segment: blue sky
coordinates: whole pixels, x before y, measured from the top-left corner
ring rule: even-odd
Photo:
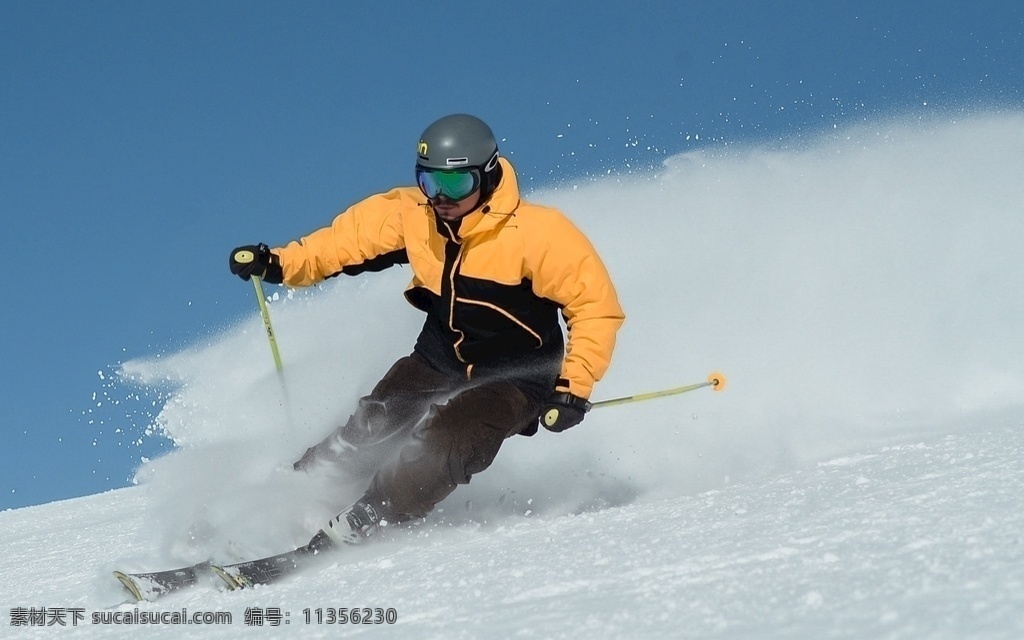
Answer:
[[[624,2],[596,10],[594,2],[451,3],[229,2],[7,2],[0,4],[0,193],[6,280],[2,330],[0,509],[34,504],[125,486],[142,456],[161,452],[159,439],[141,437],[155,398],[110,385],[109,375],[122,360],[171,352],[221,331],[255,309],[250,287],[228,274],[226,255],[233,246],[254,241],[281,244],[328,222],[337,211],[363,196],[411,181],[414,141],[427,123],[449,112],[471,112],[489,121],[529,190],[583,175],[648,167],[687,149],[755,141],[791,144],[824,129],[894,113],[923,115],[976,108],[1020,107],[1024,93],[1024,7],[1018,2]]]

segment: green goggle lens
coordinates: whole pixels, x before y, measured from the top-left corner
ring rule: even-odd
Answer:
[[[433,170],[417,167],[416,172],[417,184],[426,197],[430,200],[442,195],[451,200],[456,201],[466,198],[478,189],[481,183],[479,171],[475,169],[450,171],[442,170]]]

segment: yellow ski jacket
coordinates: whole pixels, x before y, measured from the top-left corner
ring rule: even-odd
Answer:
[[[398,188],[364,199],[336,217],[331,225],[273,251],[280,259],[285,285],[306,286],[336,275],[375,271],[400,263],[410,263],[414,275],[405,293],[409,302],[429,315],[416,349],[426,340],[442,343],[446,356],[472,379],[475,367],[513,366],[527,362],[530,352],[561,350],[563,337],[557,318],[561,310],[569,332],[556,388],[589,399],[595,382],[606,372],[624,316],[608,272],[589,240],[558,210],[522,201],[512,164],[501,157],[502,178],[491,198],[455,224],[446,223],[435,215],[424,195],[415,187]]]

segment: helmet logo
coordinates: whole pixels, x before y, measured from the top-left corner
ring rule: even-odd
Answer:
[[[426,159],[428,152],[428,144],[424,141],[421,140],[418,145],[418,154]]]
[[[493,170],[497,164],[498,159],[499,155],[497,150],[495,150],[494,154],[485,166],[484,169],[485,172],[489,172]]]

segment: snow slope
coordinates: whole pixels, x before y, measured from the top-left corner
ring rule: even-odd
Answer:
[[[314,637],[361,635],[427,638],[535,637],[682,638],[1021,638],[1024,630],[1024,436],[1017,426],[935,437],[906,444],[872,448],[781,475],[693,495],[659,499],[580,513],[523,516],[508,511],[487,522],[464,518],[391,535],[377,545],[340,555],[282,584],[246,592],[222,593],[208,585],[137,608],[147,611],[231,612],[232,623],[220,626],[149,626],[147,637],[216,637],[244,633],[246,607],[278,608],[291,614],[277,632]],[[74,637],[93,637],[128,632],[121,627],[88,624],[94,611],[134,611],[106,570],[119,555],[147,553],[150,542],[137,536],[149,497],[142,487],[0,514],[8,566],[0,579],[5,607],[82,607],[87,615]],[[306,623],[302,611],[322,607],[395,607],[398,623],[369,627]],[[7,628],[3,637],[55,637],[53,628]],[[54,562],[67,565],[53,576]]]
[[[596,177],[534,196],[565,208],[591,236],[610,265],[628,315],[612,370],[596,394],[601,398],[700,381],[714,368],[727,372],[730,389],[594,411],[577,430],[509,440],[495,464],[416,527],[389,530],[377,543],[337,555],[280,585],[231,594],[206,585],[155,603],[129,604],[109,570],[171,567],[212,555],[221,559],[280,551],[300,543],[361,490],[325,473],[295,474],[286,465],[331,428],[412,340],[420,318],[399,299],[407,271],[335,281],[318,292],[285,294],[271,304],[285,363],[286,391],[274,371],[257,317],[183,353],[125,364],[122,383],[157,388],[168,399],[153,428],[178,443],[175,453],[141,464],[139,486],[95,496],[0,513],[2,637],[53,637],[54,628],[11,626],[28,608],[81,608],[76,637],[125,634],[117,625],[90,624],[93,613],[230,611],[232,623],[219,626],[148,625],[147,635],[179,638],[246,634],[246,608],[278,608],[290,616],[274,634],[407,637],[1024,638],[1024,397],[1024,269],[1018,245],[1024,231],[1024,115],[964,114],[955,121],[886,120],[799,143],[679,155],[654,172]],[[303,609],[391,606],[399,615],[393,626],[306,623]]]

